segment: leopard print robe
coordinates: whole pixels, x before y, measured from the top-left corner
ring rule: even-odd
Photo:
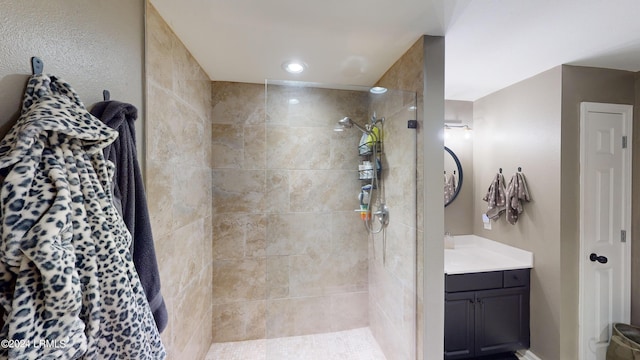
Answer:
[[[166,355],[129,252],[131,237],[112,203],[111,184],[113,164],[104,160],[102,149],[116,138],[117,133],[89,114],[73,89],[65,82],[52,76],[37,74],[29,78],[20,118],[0,144],[0,168],[6,176],[0,190],[0,303],[5,313],[5,324],[0,331],[0,339],[11,339],[0,346],[0,359],[164,359]]]

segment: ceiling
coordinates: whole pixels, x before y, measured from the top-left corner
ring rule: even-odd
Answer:
[[[473,101],[500,89],[561,64],[567,64],[640,71],[640,0],[328,0],[320,1],[298,0],[150,0],[159,12],[205,70],[212,80],[263,83],[265,79],[294,80],[340,85],[373,85],[400,56],[424,34],[445,36],[445,99]],[[282,62],[293,59],[304,61],[309,67],[303,74],[289,75],[282,70]]]

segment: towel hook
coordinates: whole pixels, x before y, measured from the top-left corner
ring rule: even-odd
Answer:
[[[502,174],[502,168],[499,168],[499,173]]]
[[[44,65],[42,60],[39,58],[34,56],[34,57],[31,58],[32,72],[33,76],[34,75],[42,74]]]
[[[110,94],[109,90],[105,90],[107,89],[103,90],[103,100],[105,101],[109,101],[110,99]]]
[[[522,170],[522,168],[520,167],[518,167],[518,172],[521,172]]]

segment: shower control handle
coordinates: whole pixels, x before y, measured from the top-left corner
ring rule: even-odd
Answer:
[[[604,264],[608,262],[608,258],[604,256],[599,256],[595,253],[591,253],[589,257],[589,259],[593,262],[598,262]]]
[[[375,211],[373,214],[377,216],[379,221],[384,226],[388,225],[389,221],[389,210],[387,205],[385,204],[381,204],[378,211]]]

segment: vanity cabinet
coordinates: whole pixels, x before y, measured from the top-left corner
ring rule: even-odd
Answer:
[[[444,358],[448,360],[469,358],[514,351],[529,348],[530,341],[529,318],[530,269],[511,270],[449,275],[445,275],[445,305]]]

